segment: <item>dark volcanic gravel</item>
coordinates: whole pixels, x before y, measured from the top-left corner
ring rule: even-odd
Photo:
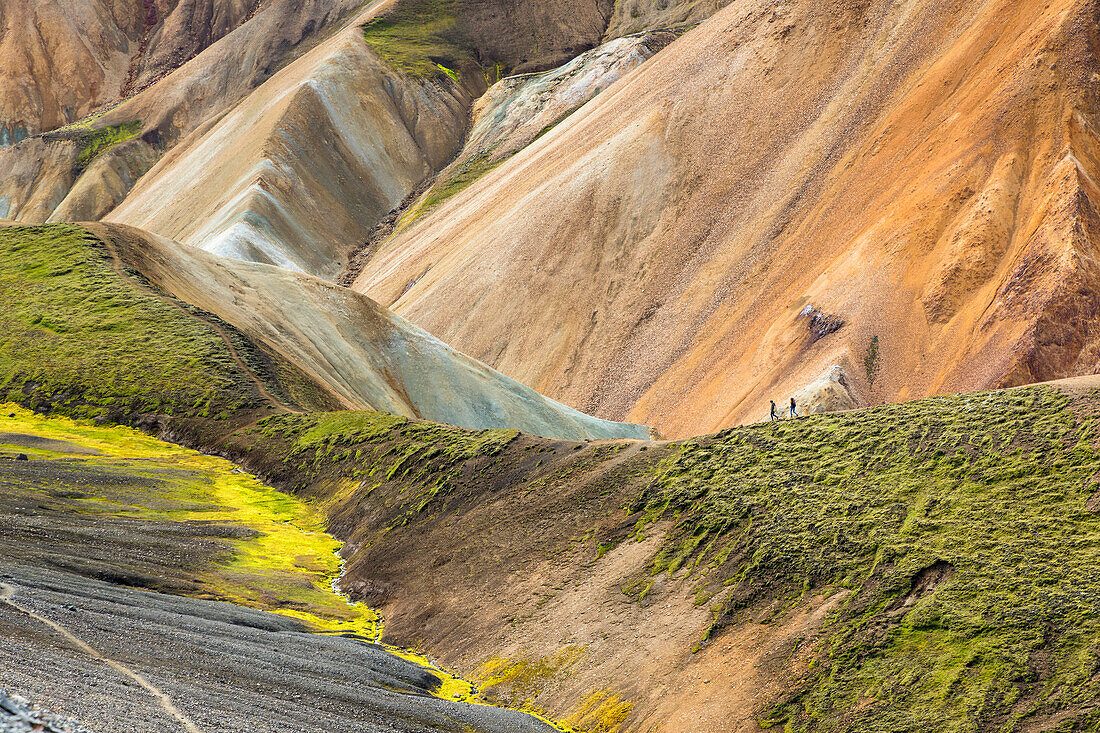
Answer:
[[[440,682],[430,671],[357,639],[314,634],[294,620],[233,605],[170,595],[195,590],[195,572],[231,551],[226,539],[248,529],[227,523],[155,521],[91,512],[79,502],[86,493],[108,493],[117,500],[157,492],[160,481],[154,476],[129,476],[126,469],[61,460],[17,461],[0,454],[0,582],[13,589],[12,604],[0,600],[0,686],[98,733],[139,733],[232,731],[295,733],[481,731],[489,733],[552,733],[552,727],[519,712],[440,699],[429,694]],[[92,655],[46,622],[55,623],[93,649]],[[176,717],[155,697],[158,691],[180,712]],[[152,692],[124,672],[127,668],[154,687]],[[123,665],[118,669],[93,653]]]
[[[14,603],[65,628],[105,657],[126,666],[147,679],[202,731],[337,733],[341,731],[481,731],[505,733],[546,732],[554,730],[535,718],[514,711],[447,701],[426,694],[438,680],[427,671],[376,646],[353,639],[312,634],[291,619],[231,605],[126,588],[54,570],[2,564],[0,578],[15,589]],[[180,722],[161,709],[153,695],[119,671],[81,651],[57,631],[5,602],[0,605],[0,678],[8,688],[98,732],[141,733],[184,730]]]

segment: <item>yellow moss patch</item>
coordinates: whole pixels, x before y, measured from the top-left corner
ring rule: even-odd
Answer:
[[[521,710],[566,733],[583,733],[589,729],[576,727],[573,718],[578,718],[579,712],[562,723],[552,718],[539,705],[537,699],[549,685],[568,676],[585,651],[582,646],[570,645],[549,656],[531,659],[525,658],[511,659],[500,657],[491,657],[482,663],[475,675],[475,679],[484,695],[493,702]]]
[[[80,504],[87,513],[124,514],[132,518],[186,522],[236,523],[252,531],[250,536],[229,540],[234,550],[229,560],[197,573],[208,592],[204,595],[294,617],[321,631],[352,632],[376,640],[382,630],[377,612],[361,604],[350,604],[331,587],[340,572],[339,541],[324,533],[324,516],[305,502],[266,486],[225,460],[160,441],[126,427],[87,424],[60,417],[43,417],[12,404],[0,405],[0,431],[60,440],[97,451],[102,455],[62,454],[46,449],[10,446],[9,450],[74,461],[135,479],[133,486],[97,487]]]
[[[592,693],[583,701],[574,714],[567,718],[565,722],[576,729],[579,733],[614,733],[619,730],[634,706],[609,690],[603,689]]]
[[[584,653],[584,647],[570,645],[547,657],[510,659],[501,657],[491,657],[481,664],[475,676],[481,688],[488,697],[536,716],[561,730],[573,733],[616,733],[633,709],[634,705],[607,689],[596,690],[587,696],[570,716],[560,722],[552,721],[538,705],[537,699],[554,681],[565,679]]]
[[[0,433],[10,434],[6,441],[0,436],[0,456],[23,452],[37,459],[77,463],[120,480],[80,488],[83,498],[72,498],[86,514],[117,515],[153,521],[194,522],[244,527],[240,538],[227,539],[232,553],[204,568],[194,569],[195,578],[206,589],[197,596],[224,600],[298,619],[319,633],[352,633],[376,642],[382,635],[382,622],[376,611],[361,604],[351,604],[332,587],[341,572],[340,542],[324,532],[324,507],[269,488],[228,461],[158,440],[128,427],[96,425],[63,417],[45,417],[10,403],[0,405]],[[494,705],[474,685],[441,668],[424,654],[383,645],[390,652],[429,670],[442,681],[435,693],[438,697],[475,704]],[[482,450],[493,441],[513,437],[504,431],[489,431],[462,450]],[[369,428],[387,429],[404,420],[378,415]],[[33,436],[71,444],[36,445],[16,436]],[[336,493],[342,496],[357,489],[359,481],[347,480]],[[324,441],[326,431],[318,427],[305,440]],[[347,416],[335,415],[332,422],[347,421]],[[527,711],[556,727],[553,722],[532,711]],[[74,446],[97,452],[72,452]]]
[[[431,669],[434,674],[441,679],[442,684],[435,694],[443,698],[475,704],[491,705],[481,694],[475,685],[437,666],[429,657],[416,651],[403,649],[389,645],[382,645],[389,651],[395,655],[423,667]]]

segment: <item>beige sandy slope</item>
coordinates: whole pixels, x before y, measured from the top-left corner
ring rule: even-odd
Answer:
[[[551,400],[448,347],[430,335],[359,294],[321,280],[268,265],[221,258],[130,227],[107,224],[91,224],[89,229],[114,245],[124,261],[160,289],[216,315],[288,359],[319,384],[324,385],[349,409],[375,409],[472,428],[513,428],[537,435],[573,439],[596,438],[646,438],[649,433],[645,427],[595,419]]]
[[[156,83],[122,102],[104,115],[101,122],[107,124],[140,120],[146,133],[155,131],[158,144],[168,147],[227,110],[268,79],[278,70],[351,20],[364,4],[364,0],[318,0],[304,4],[296,0],[266,0],[244,23],[216,41]],[[152,80],[139,75],[142,85]]]
[[[130,224],[221,255],[272,264],[332,279],[342,270],[348,252],[426,176],[444,166],[457,150],[464,131],[470,94],[452,79],[416,80],[389,71],[370,50],[354,22],[276,74],[209,128],[201,128],[180,143],[145,176],[106,220]]]
[[[1054,378],[1096,370],[1100,272],[1094,264],[1097,78],[1095,1],[991,2],[950,6],[926,2],[804,2],[779,8],[762,1],[738,3],[703,23],[554,130],[378,251],[354,286],[458,348],[553,396],[605,417],[646,422],[676,436],[766,417],[769,397],[780,403],[812,382],[834,390],[833,367],[840,365],[849,398],[864,403]],[[846,324],[836,333],[813,333],[807,305]]]
[[[513,155],[547,132],[594,97],[609,88],[628,72],[646,61],[676,37],[672,32],[652,32],[612,40],[580,55],[562,66],[543,72],[509,76],[492,85],[473,105],[470,127],[459,153],[432,181],[430,187],[411,203],[396,222],[395,231],[402,230],[437,206],[439,202]],[[357,259],[352,273],[345,273],[344,277],[353,276],[374,250],[373,243]]]

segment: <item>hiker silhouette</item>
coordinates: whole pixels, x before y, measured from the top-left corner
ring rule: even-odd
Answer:
[[[793,418],[799,417],[796,410],[796,401],[792,396],[790,399],[790,417]]]
[[[770,400],[770,417],[771,421],[775,421],[779,419],[779,417],[774,400]]]

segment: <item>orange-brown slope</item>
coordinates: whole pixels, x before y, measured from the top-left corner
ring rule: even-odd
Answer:
[[[465,352],[554,397],[605,417],[645,421],[672,435],[697,433],[767,416],[767,401],[797,393],[805,400],[847,405],[1081,374],[1096,369],[1098,341],[1092,325],[1100,277],[1093,262],[1097,165],[1096,0],[954,4],[927,2],[795,2],[781,9],[763,0],[736,4],[705,22],[550,133],[380,250],[355,286]],[[815,383],[844,395],[825,399]],[[845,324],[830,334],[830,315]]]
[[[50,0],[6,0],[0,3],[0,149],[25,137],[62,126],[92,112],[96,108],[147,85],[171,71],[248,19],[259,5],[259,0],[82,0],[60,3]]]
[[[70,3],[59,3],[48,0],[8,0],[0,4],[0,149],[30,135],[57,127],[89,113],[96,106],[115,98],[124,83],[130,58],[144,29],[140,0],[105,2],[101,0],[80,0]]]

